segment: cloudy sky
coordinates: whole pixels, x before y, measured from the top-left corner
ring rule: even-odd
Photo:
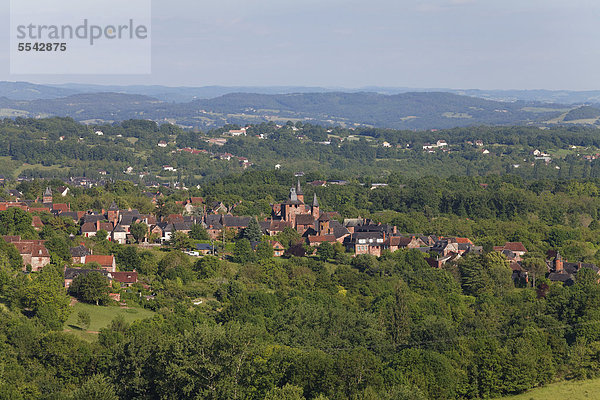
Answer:
[[[67,75],[9,75],[9,42],[7,29],[0,31],[0,80],[24,80],[43,83],[156,84],[175,86],[237,85],[250,86],[295,85],[357,88],[367,86],[381,86],[435,88],[526,89],[562,89],[585,90],[600,89],[600,3],[596,0],[263,0],[152,0],[152,75],[127,76]],[[9,6],[2,1],[0,16],[8,26]]]

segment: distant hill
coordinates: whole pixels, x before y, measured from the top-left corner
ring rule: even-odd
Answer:
[[[184,103],[201,99],[210,99],[233,93],[262,94],[315,93],[324,93],[341,92],[350,93],[369,92],[390,95],[418,92],[441,92],[507,102],[519,101],[568,104],[600,104],[600,90],[580,91],[558,90],[491,90],[469,89],[390,87],[383,87],[377,86],[357,88],[323,87],[289,86],[216,86],[190,87],[173,87],[157,85],[106,85],[78,84],[42,85],[25,82],[0,82],[0,97],[6,97],[13,100],[27,100],[59,98],[74,94],[108,92],[144,95],[168,102]]]
[[[201,99],[183,103],[171,103],[149,96],[118,93],[92,93],[71,95],[66,97],[26,101],[20,100],[0,99],[0,117],[26,116],[41,117],[52,115],[68,116],[80,121],[119,121],[135,118],[175,122],[185,126],[205,128],[221,126],[227,123],[240,123],[297,120],[330,125],[359,126],[370,126],[403,129],[442,129],[455,127],[479,125],[520,125],[541,123],[561,116],[565,111],[565,106],[530,102],[500,102],[442,92],[430,93],[407,93],[392,95],[363,92],[356,93],[330,92],[323,93],[267,94],[235,93],[209,99]]]
[[[550,111],[531,112],[523,109],[537,105],[532,103],[519,102],[507,103],[445,93],[407,93],[389,96],[375,93],[341,93],[318,93],[275,95],[247,94],[230,94],[215,99],[201,100],[178,106],[182,113],[190,115],[195,109],[225,114],[232,114],[269,119],[306,119],[322,123],[345,123],[349,125],[367,125],[403,129],[418,129],[445,128],[486,124],[496,125],[513,124],[524,124],[544,121],[560,114],[559,110],[553,111],[551,106],[545,105]]]
[[[600,118],[600,109],[595,107],[587,106],[583,106],[572,110],[565,115],[564,120],[565,121],[588,120],[596,119]]]
[[[51,99],[63,97],[78,93],[79,91],[67,88],[64,88],[49,86],[34,84],[26,82],[0,82],[0,97],[5,97],[12,100],[26,100],[47,99]]]

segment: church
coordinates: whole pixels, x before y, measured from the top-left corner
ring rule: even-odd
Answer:
[[[296,187],[292,187],[287,201],[272,205],[272,219],[282,221],[287,225],[297,230],[302,236],[306,237],[309,244],[319,244],[324,241],[333,242],[337,241],[341,243],[346,236],[350,233],[342,224],[337,221],[332,219],[329,213],[321,212],[316,194],[314,194],[312,203],[311,205],[304,203],[304,193],[298,180]]]

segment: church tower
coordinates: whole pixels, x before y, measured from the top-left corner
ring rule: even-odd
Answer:
[[[314,219],[319,219],[320,215],[320,211],[319,204],[318,202],[316,192],[314,195],[312,206],[312,212],[311,212]]]
[[[52,189],[51,191],[50,187],[47,187],[43,195],[43,203],[46,204],[52,204],[53,202],[53,198]]]
[[[302,202],[304,203],[304,196],[300,183],[300,182],[298,179],[296,191],[297,199]]]
[[[119,221],[119,210],[115,202],[116,201],[113,201],[110,206],[107,212],[107,219],[112,222],[116,226]]]

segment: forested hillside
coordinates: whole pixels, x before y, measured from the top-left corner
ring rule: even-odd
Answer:
[[[118,93],[82,93],[58,98],[51,94],[49,99],[11,100],[3,97],[0,116],[25,116],[32,117],[65,116],[81,121],[94,121],[117,122],[134,118],[143,118],[158,121],[174,121],[181,125],[200,128],[219,127],[229,123],[237,123],[297,120],[320,124],[336,124],[348,126],[370,126],[399,129],[444,129],[462,126],[489,125],[517,125],[540,124],[559,116],[571,106],[532,102],[504,102],[440,92],[406,93],[391,95],[363,92],[351,93],[332,92],[324,93],[269,94],[231,93],[218,97],[179,103],[165,102],[146,95]]]

